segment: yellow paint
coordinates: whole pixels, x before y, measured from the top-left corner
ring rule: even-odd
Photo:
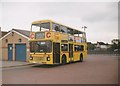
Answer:
[[[41,53],[35,54],[30,53],[30,56],[33,57],[33,60],[29,60],[30,63],[39,63],[43,64],[41,63],[49,64],[53,64],[53,61],[52,54],[45,54],[43,53],[39,54]],[[49,56],[50,57],[50,61],[47,61],[47,57]]]
[[[41,39],[31,39],[29,40],[30,42],[35,41],[39,41],[52,40],[50,41],[60,43],[60,50],[61,50],[61,44],[67,44],[69,45],[69,43],[73,44],[73,57],[71,58],[69,58],[69,50],[64,52],[64,51],[60,51],[60,59],[60,63],[62,63],[62,56],[63,54],[66,55],[67,59],[67,63],[69,63],[71,61],[79,61],[80,59],[80,54],[83,54],[83,58],[86,58],[87,56],[87,43],[84,43],[72,42],[68,41],[68,40],[69,35],[67,34],[58,32],[52,31],[52,24],[51,26],[52,22],[57,23],[51,20],[42,20],[40,21],[36,21],[31,23],[34,24],[41,23],[50,22],[50,31],[44,31],[45,35],[45,38]],[[33,57],[33,60],[29,60],[30,63],[34,63],[47,64],[54,64],[53,61],[53,49],[52,47],[52,52],[50,53],[45,53],[47,54],[43,53],[30,53],[30,57]],[[74,45],[83,45],[84,47],[84,51],[80,52],[81,51],[74,51]],[[69,42],[63,43],[61,43],[61,40],[66,40]],[[74,37],[78,40],[83,37]],[[50,61],[47,61],[47,57],[49,56],[50,57]],[[57,24],[59,24],[58,22]],[[60,25],[62,25],[61,23]],[[68,27],[67,25],[66,27]],[[43,32],[42,30],[41,32]],[[69,46],[67,47],[69,48]]]

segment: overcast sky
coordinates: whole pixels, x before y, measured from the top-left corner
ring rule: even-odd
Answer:
[[[0,9],[2,13],[2,19],[0,18],[2,25],[2,30],[7,31],[11,30],[12,28],[30,30],[31,22],[38,20],[49,19],[53,20],[59,23],[65,24],[66,25],[83,31],[82,26],[87,26],[86,32],[87,34],[87,41],[93,42],[102,41],[106,43],[111,43],[111,40],[115,38],[118,38],[118,21],[117,23],[118,17],[118,7],[117,2],[31,2],[2,2],[0,5],[2,8],[2,10],[0,6]]]

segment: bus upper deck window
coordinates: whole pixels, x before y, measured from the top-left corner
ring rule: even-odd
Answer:
[[[32,27],[31,25],[32,29],[31,29],[32,31],[33,32],[46,31],[48,31],[50,30],[50,23],[48,22],[46,23],[40,23],[32,24]]]
[[[73,34],[73,29],[68,28],[67,30],[68,34],[74,35]]]
[[[79,36],[79,32],[76,30],[74,30],[74,36]]]
[[[67,33],[67,28],[64,26],[60,26],[60,32],[65,33]]]
[[[49,22],[47,23],[41,23],[40,25],[41,31],[49,31],[50,29],[50,23]]]
[[[36,32],[40,31],[41,27],[40,29],[40,24],[32,24],[31,26],[31,30],[32,32]]]
[[[60,26],[58,24],[52,23],[52,31],[60,31]]]

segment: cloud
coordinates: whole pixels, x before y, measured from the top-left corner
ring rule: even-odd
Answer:
[[[89,22],[93,22],[94,24],[94,22],[109,21],[117,21],[118,17],[117,13],[118,14],[117,10],[118,11],[117,7],[117,3],[113,3],[109,2],[110,3],[106,2],[107,3],[103,2],[105,3],[102,2],[100,3],[92,3],[93,5],[90,4],[88,7],[89,7],[87,16],[86,14],[85,14],[82,19],[84,21]],[[91,5],[91,10],[90,8]]]
[[[2,3],[3,7],[3,26],[4,30],[10,30],[13,28],[20,28],[29,30],[30,26],[33,21],[47,19],[51,19],[57,22],[67,25],[71,27],[76,28],[80,30],[82,29],[81,27],[85,25],[88,27],[86,31],[87,31],[89,41],[97,41],[102,40],[108,42],[110,42],[112,38],[118,37],[117,36],[117,29],[118,31],[117,24],[117,20],[118,16],[117,9],[117,2],[95,2],[42,2],[32,3],[26,2],[22,3],[16,2],[12,2],[6,3],[8,2],[4,2]],[[108,36],[108,38],[104,37],[106,36],[101,34],[107,34]]]

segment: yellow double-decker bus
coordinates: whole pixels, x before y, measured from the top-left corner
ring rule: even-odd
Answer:
[[[77,61],[83,62],[83,59],[87,57],[87,49],[86,36],[85,32],[80,31],[64,25],[62,24],[60,24],[51,20],[40,20],[42,21],[38,21],[32,22],[31,29],[30,38],[29,43],[30,41],[30,55],[29,62],[32,63],[49,64],[64,64]]]

